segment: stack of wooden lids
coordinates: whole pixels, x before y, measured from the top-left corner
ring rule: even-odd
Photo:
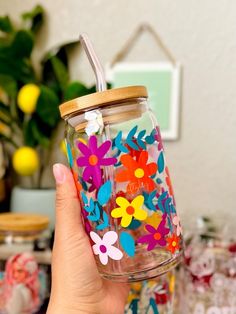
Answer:
[[[4,213],[0,214],[0,232],[11,232],[16,233],[21,232],[19,233],[30,232],[39,232],[44,230],[48,228],[49,224],[49,219],[47,216],[34,214],[16,213]]]

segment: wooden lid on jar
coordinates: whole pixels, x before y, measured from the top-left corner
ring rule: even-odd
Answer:
[[[92,109],[96,107],[102,107],[113,103],[120,102],[125,102],[126,100],[130,100],[136,98],[148,98],[147,88],[143,86],[128,86],[130,87],[125,87],[107,90],[100,92],[98,92],[83,96],[66,102],[60,105],[59,108],[62,118],[63,118],[70,114],[84,110]]]
[[[47,216],[34,214],[16,213],[3,213],[1,214],[0,215],[0,232],[37,232],[45,230],[48,227],[49,223],[49,219]]]

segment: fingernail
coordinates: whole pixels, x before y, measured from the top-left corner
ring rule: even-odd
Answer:
[[[56,164],[54,165],[53,166],[53,172],[56,182],[56,183],[60,184],[64,182],[66,177],[65,173],[64,168],[61,164]]]

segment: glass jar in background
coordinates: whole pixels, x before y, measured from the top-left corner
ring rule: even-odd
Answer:
[[[176,271],[172,270],[154,279],[135,283],[131,283],[130,287],[131,287],[128,297],[127,303],[125,307],[125,314],[141,314],[145,313],[162,314],[172,314],[173,312],[174,301],[175,289],[175,272]]]
[[[158,276],[169,270],[179,262],[182,250],[182,242],[180,221],[176,212],[174,196],[161,138],[160,130],[155,118],[148,105],[146,88],[142,86],[133,86],[99,92],[75,99],[61,105],[60,109],[61,115],[66,121],[66,127],[65,136],[69,162],[76,184],[81,205],[85,228],[91,239],[92,247],[100,273],[106,278],[119,281],[137,281]]]
[[[40,215],[13,213],[0,214],[0,302],[0,313],[8,314],[9,313],[23,313],[30,314],[37,311],[49,293],[49,277],[48,272],[51,259],[51,251],[49,248],[49,243],[50,234],[48,230],[49,221],[48,217]]]
[[[236,300],[235,296],[236,290],[236,239],[231,239],[226,237],[219,233],[211,233],[199,233],[192,236],[185,249],[185,255],[184,264],[179,274],[178,285],[179,313],[206,314],[236,314]]]

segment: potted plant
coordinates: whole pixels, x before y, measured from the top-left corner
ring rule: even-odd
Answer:
[[[3,144],[9,160],[9,167],[16,173],[13,177],[18,179],[13,182],[21,187],[14,188],[13,195],[12,210],[27,211],[26,203],[30,203],[30,211],[54,211],[51,207],[53,203],[46,204],[46,199],[42,194],[43,189],[47,187],[42,180],[54,149],[58,144],[56,140],[60,124],[60,119],[58,107],[60,103],[95,91],[95,86],[89,88],[79,81],[71,81],[69,71],[69,53],[79,42],[74,42],[65,44],[51,50],[35,65],[32,61],[32,55],[39,32],[44,20],[44,9],[38,5],[31,11],[22,14],[21,25],[17,28],[8,16],[0,17],[0,139]],[[37,200],[30,200],[31,196],[36,190],[40,195]],[[54,191],[45,190],[45,193],[51,193],[54,198]],[[35,207],[40,204],[40,210]]]

